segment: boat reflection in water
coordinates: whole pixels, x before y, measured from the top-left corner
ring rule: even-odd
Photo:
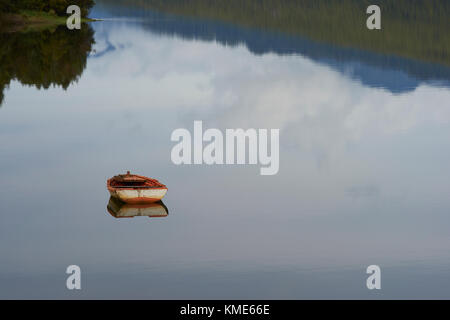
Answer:
[[[107,208],[108,212],[115,218],[132,218],[138,216],[144,216],[152,218],[157,217],[166,217],[169,213],[167,208],[162,201],[152,203],[144,204],[129,204],[125,203],[114,197],[110,197],[109,202]]]

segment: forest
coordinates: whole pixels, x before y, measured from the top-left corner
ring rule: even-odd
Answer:
[[[90,9],[95,5],[94,0],[12,0],[0,0],[0,13],[17,13],[23,10],[28,10],[48,12],[52,12],[56,14],[61,16],[66,14],[66,10],[68,6],[73,5],[78,5],[81,9],[83,17],[88,15]]]
[[[124,6],[136,6],[141,8],[197,18],[216,20],[246,27],[270,30],[305,37],[312,40],[335,44],[342,46],[363,49],[386,54],[392,54],[410,58],[450,65],[450,13],[450,0],[376,0],[382,11],[382,30],[371,31],[366,28],[366,8],[375,2],[369,0],[100,0],[104,2]]]

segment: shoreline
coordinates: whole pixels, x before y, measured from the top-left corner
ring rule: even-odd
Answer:
[[[53,13],[44,12],[38,11],[28,11],[21,11],[17,13],[9,13],[0,15],[0,32],[22,32],[37,31],[66,24],[68,16],[59,16]],[[82,23],[100,21],[99,19],[83,18],[81,20]]]

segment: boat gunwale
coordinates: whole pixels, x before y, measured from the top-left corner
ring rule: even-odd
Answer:
[[[133,174],[133,176],[135,176],[145,180],[146,181],[150,181],[159,185],[159,186],[152,187],[154,186],[115,186],[111,185],[112,181],[117,181],[115,176],[107,180],[107,186],[108,190],[157,190],[159,189],[164,190],[168,190],[167,186],[159,182],[158,180],[143,176]]]

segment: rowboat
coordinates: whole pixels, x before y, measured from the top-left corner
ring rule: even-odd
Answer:
[[[107,207],[108,212],[115,218],[132,218],[138,216],[144,216],[152,218],[159,217],[166,217],[169,213],[167,208],[162,201],[152,203],[144,204],[129,204],[125,203],[118,199],[114,197],[110,197]]]
[[[119,175],[113,177],[107,180],[107,187],[112,197],[116,198],[128,204],[140,204],[153,203],[159,201],[164,197],[168,190],[166,186],[155,179],[153,179],[143,176],[131,174],[128,170],[127,174]]]

